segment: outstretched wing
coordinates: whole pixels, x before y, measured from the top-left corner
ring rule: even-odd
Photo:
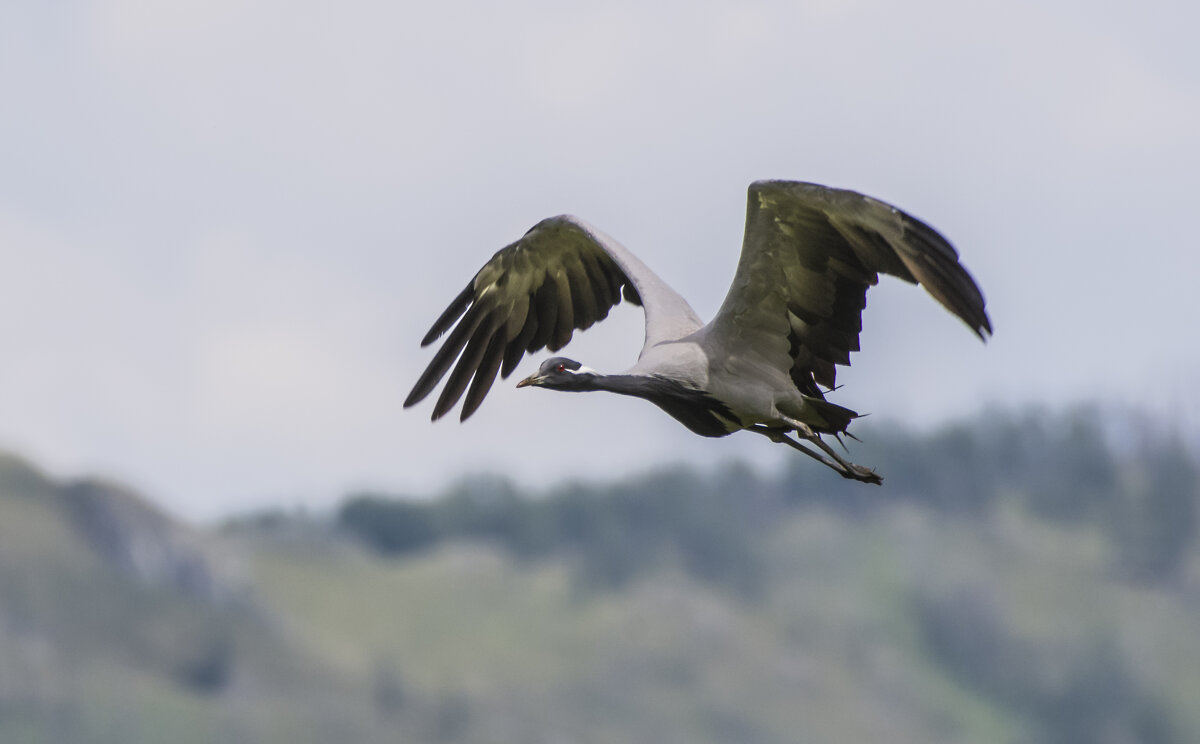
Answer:
[[[525,353],[547,348],[555,352],[570,341],[575,330],[582,330],[605,318],[611,308],[625,299],[644,308],[646,319],[646,344],[679,337],[702,325],[684,300],[619,243],[573,216],[557,216],[539,222],[520,239],[496,253],[434,323],[421,342],[425,347],[450,330],[447,338],[406,399],[405,408],[416,404],[426,397],[450,370],[450,375],[436,403],[432,417],[436,420],[453,408],[466,391],[460,421],[467,418],[481,405],[498,373],[506,379]]]
[[[721,354],[761,357],[757,361],[788,370],[802,393],[823,398],[817,383],[828,389],[835,386],[835,365],[849,365],[849,352],[858,350],[867,288],[877,283],[880,272],[920,285],[983,339],[992,332],[982,294],[949,242],[928,225],[888,204],[856,192],[797,182],[761,181],[750,185],[745,239],[737,270],[727,297],[705,333]]]

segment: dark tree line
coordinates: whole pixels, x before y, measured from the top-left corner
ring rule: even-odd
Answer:
[[[1200,508],[1200,463],[1178,435],[1169,434],[1131,416],[1106,412],[1097,408],[1082,408],[1051,416],[1039,411],[990,413],[925,434],[893,428],[871,431],[859,460],[875,464],[885,475],[889,497],[913,500],[944,512],[968,514],[985,511],[1005,499],[1018,499],[1032,514],[1060,525],[1091,525],[1103,531],[1116,548],[1116,569],[1134,580],[1151,582],[1171,579],[1178,571],[1196,538]],[[789,470],[797,498],[821,500],[847,508],[878,502],[879,498],[837,482],[822,488],[799,463]]]
[[[400,555],[427,549],[444,540],[470,539],[493,542],[524,560],[563,553],[576,557],[580,577],[593,586],[616,586],[671,559],[694,576],[753,594],[761,579],[761,532],[786,511],[818,504],[854,515],[900,499],[966,518],[985,512],[1003,499],[1019,499],[1032,515],[1061,524],[1086,524],[1101,529],[1114,544],[1118,569],[1131,580],[1164,581],[1175,575],[1196,537],[1200,466],[1178,438],[1155,433],[1127,417],[1084,408],[1060,414],[992,412],[924,434],[892,426],[864,427],[864,444],[854,444],[855,460],[875,466],[886,478],[882,489],[844,480],[803,458],[794,459],[778,478],[761,478],[745,467],[729,466],[706,475],[684,467],[664,470],[614,484],[561,484],[539,495],[524,494],[503,478],[470,478],[431,500],[404,499],[382,494],[356,494],[345,500],[336,517],[341,528],[383,554]]]
[[[399,555],[427,549],[440,541],[454,539],[482,540],[500,545],[516,557],[529,560],[552,554],[570,553],[577,561],[577,576],[589,587],[614,587],[624,584],[640,571],[672,559],[696,578],[719,583],[752,594],[760,579],[760,553],[752,537],[785,505],[769,490],[760,488],[745,469],[736,466],[710,479],[684,468],[663,471],[616,485],[563,484],[536,498],[518,492],[508,481],[495,478],[466,479],[434,501],[405,500],[378,494],[358,494],[345,501],[337,515],[339,526],[382,554]]]

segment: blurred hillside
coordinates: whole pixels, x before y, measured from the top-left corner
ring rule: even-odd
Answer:
[[[0,456],[0,742],[13,742],[694,742],[1200,742],[1200,572],[1200,461],[1176,437],[1133,419],[1083,410],[1061,415],[992,413],[927,434],[864,424],[852,456],[885,475],[883,489],[848,483],[801,457],[771,477],[732,464],[702,472],[674,468],[609,483],[563,484],[532,495],[499,478],[468,478],[432,498],[353,493],[329,516],[282,511],[240,516],[213,530],[183,525],[124,487],[96,479],[58,481],[16,456]]]

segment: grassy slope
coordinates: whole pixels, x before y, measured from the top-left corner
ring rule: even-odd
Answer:
[[[763,594],[751,603],[668,568],[651,573],[622,590],[598,593],[581,588],[567,561],[521,563],[481,545],[453,544],[429,555],[398,561],[381,559],[324,534],[283,540],[240,536],[224,549],[244,556],[255,587],[253,609],[212,606],[170,591],[136,586],[82,544],[54,500],[56,485],[29,468],[0,461],[0,742],[295,742],[486,741],[661,742],[1027,741],[1040,731],[1046,712],[1028,708],[1011,690],[1033,689],[1049,700],[1082,679],[1072,668],[1097,656],[1119,661],[1096,668],[1098,677],[1125,675],[1162,706],[1147,708],[1178,741],[1200,740],[1200,572],[1196,559],[1173,585],[1153,589],[1121,582],[1110,574],[1109,547],[1093,529],[1059,529],[1010,509],[984,519],[960,520],[909,505],[881,509],[855,520],[814,508],[798,512],[763,534],[769,570]],[[1003,629],[1003,637],[980,636],[984,644],[1034,653],[1011,669],[1000,654],[996,673],[953,665],[931,652],[926,606],[936,607],[970,635],[972,622]],[[235,649],[231,682],[215,692],[198,692],[180,675],[215,638]],[[1107,740],[1133,740],[1118,718]]]
[[[1062,658],[1087,660],[1090,648],[1111,648],[1141,687],[1167,702],[1174,732],[1200,732],[1194,703],[1200,679],[1200,614],[1194,589],[1150,590],[1124,585],[1107,574],[1104,543],[1091,531],[1060,530],[1012,512],[981,522],[963,522],[912,507],[898,507],[857,522],[812,509],[769,535],[772,572],[764,598],[750,605],[670,571],[657,572],[623,592],[581,595],[562,563],[521,565],[479,546],[453,546],[420,558],[387,562],[355,551],[317,552],[282,547],[261,551],[255,566],[264,599],[315,652],[351,677],[366,679],[385,658],[415,697],[461,700],[466,722],[455,733],[470,741],[850,741],[854,740],[1003,742],[1026,739],[1038,730],[1034,717],[993,689],[973,683],[930,656],[915,601],[923,596],[952,605],[963,591],[987,598],[998,622],[1021,648],[1066,649]],[[1054,685],[1055,670],[1033,665],[1017,683]]]
[[[343,704],[344,681],[310,660],[301,648],[288,644],[255,609],[214,605],[168,588],[142,586],[92,551],[73,527],[58,497],[60,486],[17,459],[0,455],[0,740],[6,744],[68,744],[72,742],[136,744],[142,742],[302,741],[321,732],[319,721],[354,721],[370,708],[362,703]],[[233,650],[231,681],[215,692],[197,688],[188,676],[212,653],[224,645]]]

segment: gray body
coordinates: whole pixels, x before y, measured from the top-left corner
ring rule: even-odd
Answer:
[[[601,375],[561,356],[552,358],[519,384],[573,391],[601,390],[648,399],[697,434],[716,437],[747,429],[801,450],[849,478],[878,483],[875,472],[846,461],[820,437],[841,434],[858,414],[824,399],[835,384],[835,365],[849,365],[849,353],[857,350],[866,291],[882,272],[922,286],[983,339],[992,332],[982,295],[950,244],[932,228],[888,204],[854,192],[797,182],[761,181],[750,185],[744,246],[730,290],[712,321],[705,324],[682,297],[618,242],[576,217],[560,216],[541,221],[518,241],[497,252],[435,323],[421,344],[428,345],[449,330],[449,336],[407,398],[406,407],[423,400],[449,371],[450,375],[432,413],[435,420],[453,408],[465,392],[462,421],[478,408],[498,373],[506,378],[526,352],[564,347],[574,332],[591,326],[624,298],[645,308],[645,340],[637,362],[620,375]],[[793,435],[818,446],[819,452],[804,446]]]

